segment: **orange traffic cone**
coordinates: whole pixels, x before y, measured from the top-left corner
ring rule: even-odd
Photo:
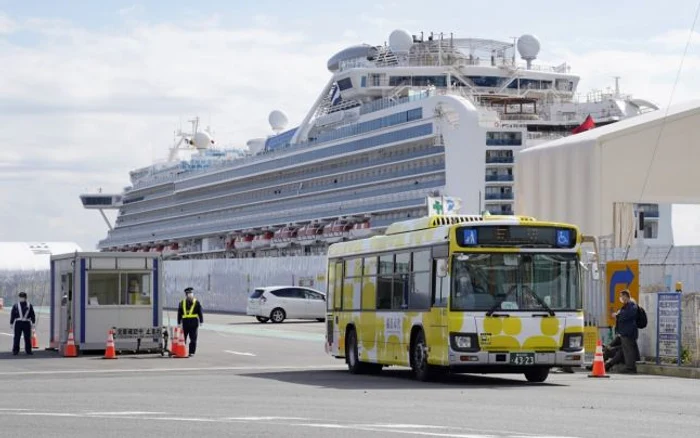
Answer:
[[[113,336],[113,330],[111,329],[109,330],[108,331],[108,337],[106,343],[105,355],[102,357],[105,359],[117,359],[114,341]]]
[[[36,333],[36,331],[33,327],[33,330],[31,342],[32,349],[38,349],[39,347],[38,339]]]
[[[184,336],[184,332],[181,328],[179,331],[179,353],[177,357],[180,358],[188,358],[189,356],[187,350],[187,345]]]
[[[588,377],[599,378],[609,378],[609,375],[606,375],[604,361],[603,357],[602,344],[600,339],[598,339],[593,363],[592,372]]]
[[[64,349],[64,357],[77,357],[77,349],[74,341],[74,337],[72,328],[70,329],[69,330],[68,339]]]
[[[170,356],[173,357],[177,357],[179,353],[179,335],[178,333],[179,327],[174,327],[172,333],[170,349]]]

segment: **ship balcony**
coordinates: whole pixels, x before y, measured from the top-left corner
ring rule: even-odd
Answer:
[[[511,191],[511,193],[486,193],[485,196],[485,200],[488,201],[510,201],[514,200],[514,195]]]
[[[486,164],[513,164],[514,162],[514,157],[510,156],[511,157],[498,157],[500,156],[492,157],[488,157],[487,155],[486,160]]]
[[[513,182],[514,180],[514,176],[512,175],[488,175],[488,173],[485,177],[485,181],[488,182]]]

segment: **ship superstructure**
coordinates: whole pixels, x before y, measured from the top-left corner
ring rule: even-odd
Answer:
[[[415,35],[399,30],[392,32],[386,46],[360,45],[343,49],[327,61],[331,77],[300,124],[289,129],[286,114],[275,109],[268,118],[275,135],[253,139],[242,149],[218,149],[209,131],[200,131],[196,120],[191,133],[181,134],[167,161],[131,172],[132,185],[119,195],[105,195],[103,201],[92,195],[82,195],[86,208],[119,208],[115,225],[98,245],[101,250],[160,251],[176,257],[243,257],[323,254],[330,243],[380,233],[393,221],[427,215],[431,200],[446,196],[459,202],[463,213],[512,214],[515,196],[513,166],[520,149],[569,134],[589,115],[598,126],[657,109],[653,104],[623,95],[617,89],[580,98],[577,94],[578,78],[565,63],[551,68],[535,64],[541,43],[529,34],[510,42],[478,39],[461,39],[441,34]]]

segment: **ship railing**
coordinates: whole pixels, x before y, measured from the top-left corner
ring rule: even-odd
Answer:
[[[443,164],[435,164],[411,173],[404,172],[404,175],[391,175],[391,179],[387,179],[386,175],[372,178],[372,180],[386,182],[382,186],[378,187],[369,180],[358,182],[350,182],[340,189],[351,189],[361,183],[364,187],[357,187],[354,193],[336,193],[334,185],[327,186],[322,190],[315,190],[315,202],[320,203],[331,201],[337,202],[355,200],[358,196],[367,197],[374,197],[382,195],[387,192],[391,193],[398,187],[405,186],[406,182],[401,182],[402,179],[423,178],[423,183],[416,180],[415,189],[426,188],[434,186],[436,181],[445,180],[437,174],[443,170]],[[213,217],[226,217],[231,215],[225,211],[235,208],[244,208],[248,210],[242,214],[253,214],[266,211],[269,207],[270,199],[260,199],[253,202],[218,209],[218,213],[212,213]],[[177,217],[161,217],[150,219],[146,222],[122,225],[124,230],[128,227],[143,226],[168,220],[188,220],[193,223],[199,221],[194,219],[195,215],[205,214],[205,211],[194,211],[185,212]],[[273,207],[279,209],[292,207],[300,201],[297,197],[292,197],[274,203]],[[216,204],[216,200],[212,199],[212,208],[221,204]]]
[[[138,241],[150,241],[156,238],[163,239],[187,238],[192,235],[191,229],[197,226],[197,234],[221,233],[254,227],[260,227],[299,221],[329,218],[351,214],[368,214],[374,212],[377,208],[369,208],[377,204],[389,209],[393,203],[398,203],[420,199],[424,202],[427,196],[434,191],[435,187],[415,190],[348,201],[336,202],[322,205],[276,211],[261,214],[259,213],[235,217],[233,222],[230,213],[221,213],[216,215],[214,220],[210,220],[205,227],[200,226],[202,221],[195,218],[189,223],[176,226],[165,227],[159,230],[150,229],[146,232],[136,233],[126,233],[123,237],[106,239],[99,244],[117,245],[132,244]],[[365,207],[369,207],[362,211],[352,211]]]
[[[373,131],[347,135],[349,136],[325,141],[308,141],[300,142],[291,147],[280,148],[273,151],[264,151],[257,155],[251,156],[228,162],[226,164],[235,164],[235,168],[222,168],[226,165],[222,163],[213,163],[209,168],[205,169],[189,170],[186,175],[182,176],[178,175],[171,175],[160,177],[155,177],[146,181],[142,180],[133,188],[136,190],[146,188],[154,183],[161,184],[189,179],[197,176],[202,173],[209,172],[214,170],[218,172],[226,170],[231,170],[246,166],[250,164],[275,158],[279,158],[291,153],[312,149],[330,142],[336,142],[358,136],[372,134]],[[391,129],[426,121],[422,119],[420,120],[413,120],[391,126]]]
[[[329,173],[328,169],[325,169],[307,173],[300,176],[294,176],[283,179],[275,180],[275,184],[279,185],[288,184],[306,184],[310,180],[319,177],[330,176],[336,173],[346,173],[361,169],[369,169],[387,164],[399,164],[434,157],[442,152],[433,148],[428,148],[404,155],[398,160],[393,157],[389,157],[379,160],[374,161],[370,164],[369,162],[360,162],[340,168],[336,168],[335,172]],[[133,214],[145,212],[160,207],[166,207],[172,204],[166,200],[172,195],[168,194],[162,196],[151,198],[147,200],[138,202],[145,202],[142,206],[135,203],[131,205],[127,213],[122,216],[126,216]],[[256,190],[262,188],[269,187],[270,182],[261,182],[241,185],[236,185],[235,190],[238,192]],[[231,187],[222,187],[208,192],[208,194],[213,196],[218,194],[225,195],[231,193]],[[194,197],[185,202],[198,202],[204,200],[204,198]],[[176,189],[175,194],[180,193]],[[159,200],[159,202],[150,202]]]

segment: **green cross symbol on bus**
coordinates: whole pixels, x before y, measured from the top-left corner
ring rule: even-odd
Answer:
[[[438,213],[436,214],[442,214],[443,212],[443,210],[442,203],[436,200],[433,205],[434,210]]]

